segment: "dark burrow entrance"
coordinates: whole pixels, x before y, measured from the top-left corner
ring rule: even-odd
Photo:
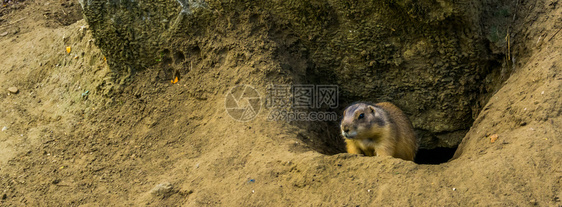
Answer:
[[[299,137],[306,145],[314,150],[327,155],[334,155],[344,153],[346,153],[344,140],[340,134],[339,126],[339,122],[323,122],[319,123],[301,123],[297,124],[307,129],[307,132],[299,133]],[[445,147],[425,148],[421,147],[417,152],[414,162],[418,164],[436,165],[448,162],[452,159],[458,147],[458,145],[451,147]]]
[[[458,146],[453,148],[448,148],[440,147],[432,149],[419,149],[416,155],[414,162],[418,164],[429,164],[433,165],[445,163],[449,161],[454,155],[456,151]]]

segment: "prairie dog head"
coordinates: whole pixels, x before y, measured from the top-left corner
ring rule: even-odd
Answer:
[[[345,109],[343,114],[343,118],[340,125],[342,134],[346,139],[361,139],[372,138],[385,126],[387,121],[383,110],[375,106],[363,103],[357,103],[350,106]]]

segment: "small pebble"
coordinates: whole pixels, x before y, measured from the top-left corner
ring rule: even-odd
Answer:
[[[152,195],[166,197],[173,193],[173,188],[172,184],[168,183],[169,182],[165,182],[155,186],[154,188],[150,190],[150,192]]]
[[[2,131],[6,131],[8,129],[5,125],[2,129]]]
[[[18,88],[14,87],[10,87],[9,86],[8,91],[13,94],[17,94],[19,92]]]
[[[456,191],[456,188],[451,189],[454,191]]]

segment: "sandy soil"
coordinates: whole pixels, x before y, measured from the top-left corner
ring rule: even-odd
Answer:
[[[111,88],[111,74],[103,55],[94,45],[88,26],[80,18],[78,6],[70,1],[49,0],[8,3],[3,9],[0,24],[0,150],[0,206],[305,206],[555,206],[562,206],[562,109],[561,105],[562,61],[562,8],[557,0],[520,3],[512,36],[515,41],[511,48],[509,60],[513,62],[506,74],[509,78],[491,98],[466,135],[453,160],[439,165],[422,165],[394,158],[368,157],[346,154],[321,154],[302,141],[307,132],[289,123],[266,121],[266,108],[251,122],[234,121],[225,111],[225,97],[230,89],[224,83],[233,85],[235,81],[221,79],[225,73],[241,78],[253,72],[242,65],[227,71],[224,64],[213,68],[193,67],[176,85],[161,77],[159,66],[138,73],[129,84],[119,87],[117,95],[107,96],[106,88]],[[256,86],[265,86],[266,80],[253,80]],[[18,94],[8,92],[9,87],[17,87]],[[256,87],[263,95],[266,88]]]

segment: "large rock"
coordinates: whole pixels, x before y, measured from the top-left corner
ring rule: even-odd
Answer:
[[[190,67],[180,67],[175,70],[187,70],[195,64],[217,67],[229,60],[232,66],[248,65],[270,80],[278,80],[285,83],[338,84],[341,90],[341,105],[360,100],[373,102],[390,101],[402,108],[410,117],[422,140],[422,148],[453,147],[458,144],[486,99],[481,95],[487,92],[487,77],[491,70],[480,28],[479,15],[480,5],[473,1],[432,0],[418,1],[403,0],[393,1],[368,1],[352,2],[339,0],[321,1],[218,1],[165,0],[147,1],[88,0],[81,1],[86,19],[96,39],[96,43],[103,51],[118,80],[125,80],[130,74],[159,63],[164,67],[190,60]]]

